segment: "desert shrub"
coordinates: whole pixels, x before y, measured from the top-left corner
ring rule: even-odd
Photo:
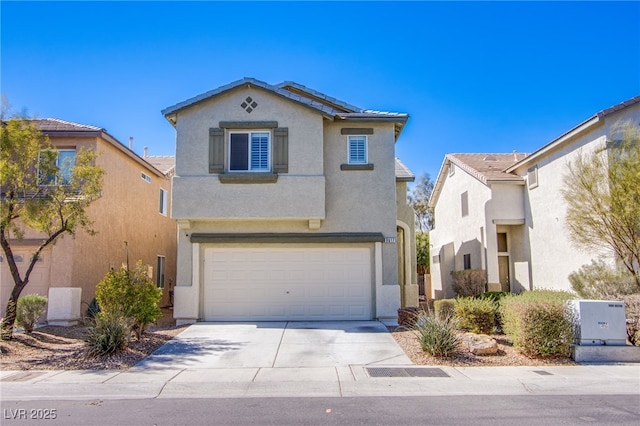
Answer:
[[[486,291],[486,274],[484,270],[477,270],[469,269],[471,270],[453,271],[452,270],[451,275],[454,281],[452,288],[458,296],[465,297],[469,297],[476,296]]]
[[[435,314],[438,318],[442,319],[453,316],[455,312],[455,299],[440,299],[438,300],[434,300],[433,305]]]
[[[415,324],[412,328],[412,330],[418,340],[422,350],[434,356],[449,357],[457,352],[460,341],[458,334],[458,328],[459,322],[456,317],[449,316],[441,317],[422,311],[417,316]]]
[[[148,325],[154,323],[162,314],[158,304],[162,295],[162,290],[156,287],[155,283],[148,277],[147,270],[140,260],[132,271],[124,267],[117,270],[110,270],[96,288],[96,298],[101,311],[98,317],[104,314],[112,316],[119,316],[131,320],[133,331],[139,339]]]
[[[31,333],[37,325],[39,319],[45,311],[47,301],[47,297],[36,294],[31,294],[20,297],[17,302],[16,323],[23,328],[27,333]]]
[[[118,352],[127,347],[131,333],[131,321],[123,316],[112,313],[102,312],[91,321],[91,325],[87,330],[85,337],[85,355],[91,357],[105,358]]]
[[[592,260],[591,264],[584,265],[577,271],[572,273],[568,276],[572,288],[581,298],[588,299],[608,299],[623,295],[637,293],[638,289],[634,281],[633,275],[626,269],[618,267],[608,264],[601,260]]]
[[[629,295],[623,295],[616,298],[616,300],[622,300],[625,304],[627,327],[627,335],[630,342],[636,346],[640,346],[640,294],[633,294]]]
[[[495,291],[490,291],[482,293],[476,297],[482,299],[487,299],[497,303],[504,297],[510,294],[509,292]]]
[[[87,308],[86,315],[89,319],[95,318],[97,316],[100,311],[100,306],[99,306],[96,298],[94,297],[90,303],[89,303]]]
[[[494,327],[498,330],[496,331],[502,333],[502,323],[500,313],[499,306],[501,299],[510,294],[512,294],[508,292],[493,291],[489,292],[486,292],[479,295],[478,298],[483,299],[489,300],[493,302],[495,310],[494,311],[495,320],[494,321]]]
[[[574,336],[573,331],[573,323],[570,310],[567,306],[567,301],[574,297],[568,292],[545,290],[535,290],[516,295],[509,295],[501,299],[499,311],[502,319],[502,328],[519,352],[530,357],[561,356],[568,356]]]
[[[473,333],[488,334],[492,334],[495,324],[495,318],[496,306],[494,302],[488,299],[472,298],[457,298],[454,307],[455,316],[460,320],[460,327],[468,330]]]

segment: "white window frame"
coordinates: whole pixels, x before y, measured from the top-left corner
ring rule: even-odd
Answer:
[[[163,289],[165,285],[165,277],[166,261],[166,257],[162,255],[157,255],[156,268],[156,287]]]
[[[151,177],[145,173],[143,172],[141,172],[141,179],[148,183],[151,183]]]
[[[164,216],[167,216],[168,204],[168,191],[162,188],[160,188],[159,195],[160,196],[159,201],[159,213]]]
[[[347,138],[347,152],[348,164],[368,164],[368,139],[367,135],[348,135]],[[360,159],[359,157],[354,159],[352,156],[352,151],[351,147],[352,143],[361,143],[362,141],[364,144],[364,158]]]
[[[268,129],[254,129],[250,130],[234,130],[228,132],[227,149],[228,154],[227,157],[227,163],[228,165],[227,170],[231,173],[245,173],[249,172],[254,173],[262,173],[271,171],[272,163],[272,138],[273,140],[272,132]],[[231,169],[231,139],[233,134],[248,134],[248,140],[247,159],[248,169]],[[266,167],[259,167],[253,168],[252,165],[252,148],[251,150],[252,136],[255,134],[267,134],[267,163]]]
[[[40,150],[38,156],[38,182],[40,186],[65,186],[70,185],[69,181],[66,179],[70,179],[74,169],[77,154],[77,150],[74,148],[55,148],[48,150]],[[61,151],[62,152],[73,152],[73,163],[70,167],[68,178],[65,178],[65,174],[62,170],[63,182],[61,183],[58,182],[58,175],[54,176],[52,182],[44,182],[40,174],[40,154],[45,151],[52,151],[56,152],[56,157],[55,166],[60,169],[58,173],[61,171],[59,161]],[[48,181],[49,176],[47,176]]]

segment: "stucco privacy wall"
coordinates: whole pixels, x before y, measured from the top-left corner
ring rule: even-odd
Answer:
[[[532,282],[535,288],[571,289],[567,276],[592,260],[598,253],[582,251],[569,241],[566,222],[566,205],[562,197],[561,190],[564,184],[569,162],[574,161],[579,152],[589,154],[595,150],[603,148],[607,140],[612,140],[614,126],[619,122],[629,120],[634,123],[640,122],[640,105],[636,104],[607,116],[605,121],[593,125],[585,132],[569,138],[567,142],[532,160],[525,162],[514,172],[526,178],[528,168],[538,166],[538,186],[534,188],[526,187],[524,193],[527,218],[527,229],[531,251],[532,273]],[[605,249],[601,254],[611,256]]]

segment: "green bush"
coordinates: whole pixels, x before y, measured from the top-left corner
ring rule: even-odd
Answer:
[[[110,270],[96,288],[96,298],[101,311],[98,317],[104,314],[112,316],[118,316],[131,320],[133,331],[139,339],[148,325],[154,323],[162,314],[158,304],[162,296],[162,292],[147,275],[147,270],[140,260],[132,271],[124,267],[118,270]]]
[[[421,311],[417,316],[416,322],[412,329],[418,340],[421,347],[424,351],[434,356],[446,357],[451,356],[456,353],[460,344],[460,340],[458,336],[458,329],[459,321],[454,317],[449,316],[441,317]]]
[[[502,327],[504,332],[523,355],[531,357],[560,356],[568,356],[573,340],[573,323],[570,310],[567,306],[567,301],[574,297],[571,293],[558,291],[544,290],[535,290],[516,295],[509,295],[501,299],[499,311],[502,319]]]
[[[616,298],[616,300],[622,300],[625,304],[627,324],[627,333],[629,341],[636,346],[640,346],[640,294],[633,294],[629,295],[623,295]]]
[[[495,324],[495,318],[496,306],[494,302],[488,299],[474,298],[457,298],[454,307],[455,316],[460,320],[460,327],[474,333],[485,334],[492,334]]]
[[[458,296],[465,297],[474,297],[486,291],[486,273],[484,270],[470,269],[471,270],[451,271],[451,275],[454,281],[452,288]]]
[[[23,328],[27,333],[31,333],[38,323],[39,318],[44,314],[48,297],[36,294],[31,294],[20,297],[17,302],[16,323]]]
[[[508,295],[512,294],[508,292],[494,291],[486,292],[479,295],[478,298],[492,301],[494,304],[494,316],[495,314],[494,326],[499,334],[502,332],[502,323],[499,308],[500,303],[501,299]]]
[[[495,291],[489,291],[481,294],[475,297],[482,299],[487,299],[492,301],[496,303],[499,303],[502,298],[510,294],[509,292]]]
[[[572,273],[568,276],[572,288],[581,298],[590,299],[610,299],[622,295],[638,293],[638,289],[634,281],[633,275],[626,269],[610,265],[601,260],[596,260],[587,265],[583,265],[578,271]]]
[[[433,304],[434,308],[435,314],[438,318],[442,319],[453,316],[455,312],[455,299],[441,299],[437,300],[434,300]]]
[[[94,297],[91,302],[90,304],[89,302],[87,309],[86,316],[91,319],[96,317],[99,313],[100,312],[100,308],[97,301],[95,297]]]
[[[118,352],[127,347],[131,333],[131,321],[128,319],[116,314],[101,312],[98,316],[94,318],[85,335],[85,355],[91,357],[105,358]]]

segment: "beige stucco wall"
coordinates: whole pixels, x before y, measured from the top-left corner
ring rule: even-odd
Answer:
[[[97,233],[93,236],[79,229],[75,236],[64,235],[47,251],[45,261],[50,261],[47,283],[47,287],[78,287],[82,289],[82,311],[83,315],[95,294],[95,286],[111,268],[117,268],[126,262],[125,240],[128,244],[129,259],[132,266],[139,258],[146,265],[153,266],[153,279],[156,279],[157,255],[165,256],[165,287],[161,307],[169,303],[169,279],[174,285],[176,280],[176,223],[168,215],[164,216],[159,213],[159,188],[166,189],[170,208],[171,188],[170,179],[146,167],[125,154],[106,140],[99,138],[56,137],[52,135],[50,139],[54,146],[97,149],[99,153],[97,164],[105,170],[101,197],[90,205],[86,211],[93,222],[92,227]],[[6,283],[3,277],[3,308],[8,296],[5,291]],[[140,177],[143,171],[152,179],[148,184]],[[39,237],[34,232],[27,232],[25,239]],[[33,291],[29,284],[21,294],[28,294]],[[36,247],[30,246],[30,252]]]
[[[452,270],[462,270],[464,265],[463,260],[463,254],[471,254],[471,268],[476,269],[486,269],[485,249],[486,237],[489,233],[485,214],[487,203],[491,198],[491,189],[458,167],[452,177],[447,174],[434,211],[435,221],[435,227],[430,233],[431,255],[432,259],[431,270],[432,298],[450,298],[455,296],[452,287],[453,281],[450,274]],[[464,218],[461,213],[461,195],[465,190],[468,194],[469,215]],[[434,256],[439,256],[439,262],[434,262]]]
[[[617,113],[607,116],[605,121],[592,126],[588,131],[571,138],[559,148],[555,149],[524,165],[515,172],[526,178],[528,168],[534,165],[538,165],[538,186],[534,188],[525,188],[524,193],[527,222],[526,232],[530,241],[531,253],[531,276],[533,287],[569,290],[570,286],[567,276],[589,262],[600,254],[583,251],[571,244],[568,237],[566,221],[566,207],[561,194],[568,163],[574,160],[578,152],[586,154],[603,147],[614,125],[620,120],[630,120],[635,123],[640,122],[640,105],[636,104]],[[605,250],[602,254],[607,255],[611,254]]]
[[[176,125],[177,143],[172,215],[179,223],[177,281],[178,286],[191,288],[177,288],[175,297],[184,297],[173,313],[178,320],[195,320],[201,316],[199,282],[201,275],[198,265],[203,253],[190,242],[191,233],[315,233],[378,232],[389,238],[396,239],[395,135],[393,123],[334,123],[317,112],[259,88],[247,88],[243,86],[179,112]],[[217,175],[208,173],[209,128],[219,127],[219,121],[277,121],[279,127],[288,127],[289,173],[279,175],[276,183],[262,184],[221,184]],[[374,292],[376,317],[395,317],[400,304],[398,287],[396,245],[390,242],[371,246],[373,257],[372,281],[377,288]],[[369,162],[374,164],[374,170],[342,171],[339,165],[347,163],[347,136],[339,134],[343,127],[374,128],[374,134],[368,136]],[[239,106],[249,95],[259,105],[249,114]],[[321,219],[319,228],[310,227],[309,219]],[[381,289],[390,285],[394,289]],[[380,260],[375,257],[379,251]]]

